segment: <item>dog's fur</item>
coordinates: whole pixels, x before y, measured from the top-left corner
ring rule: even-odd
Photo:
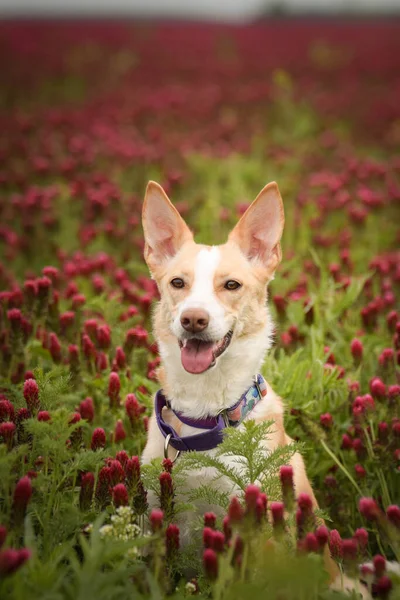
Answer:
[[[160,291],[161,300],[157,307],[154,320],[154,330],[160,352],[162,364],[159,374],[160,384],[175,411],[179,411],[188,417],[199,418],[217,414],[235,404],[259,371],[267,351],[271,347],[272,323],[267,304],[267,287],[281,259],[280,240],[284,225],[283,203],[276,183],[270,183],[263,189],[230,234],[226,244],[219,246],[204,246],[195,243],[191,232],[160,186],[153,182],[149,182],[143,208],[143,225],[145,237],[145,259]],[[178,342],[190,337],[181,325],[180,317],[186,309],[203,309],[210,316],[208,328],[199,337],[207,341],[218,341],[233,329],[232,341],[224,353],[216,359],[216,364],[201,374],[193,374],[186,371],[181,362],[181,351]],[[284,430],[282,401],[267,384],[267,394],[252,411],[250,417],[258,422],[274,420],[274,430],[265,441],[265,450],[270,451],[293,442]],[[149,425],[148,440],[142,458],[144,464],[155,458],[163,459],[164,438],[159,430],[153,413]],[[317,508],[317,503],[307,476],[302,457],[297,452],[291,460],[296,494],[308,493]],[[164,409],[163,416],[183,437],[200,431],[180,422],[170,410]],[[187,480],[188,488],[211,480],[215,474],[206,468],[202,473],[194,472]],[[332,582],[338,575],[337,567],[326,551],[325,562]],[[227,280],[239,281],[241,287],[233,291],[223,288]],[[176,289],[170,283],[176,277],[184,280],[184,288]],[[170,457],[174,458],[176,450],[169,448]],[[226,490],[235,493],[226,483]],[[188,524],[180,523],[184,529]],[[229,461],[235,463],[234,456]],[[198,507],[205,510],[211,507]],[[219,481],[219,487],[225,485]]]

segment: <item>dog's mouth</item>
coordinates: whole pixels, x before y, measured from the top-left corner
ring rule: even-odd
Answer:
[[[229,330],[227,334],[220,340],[216,342],[210,341],[206,341],[195,337],[178,341],[181,349],[181,359],[182,365],[186,371],[192,374],[199,374],[205,372],[216,364],[216,359],[224,353],[230,344],[234,330]]]

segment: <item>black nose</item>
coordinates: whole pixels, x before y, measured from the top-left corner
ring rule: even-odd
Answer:
[[[181,324],[184,329],[189,332],[194,333],[199,333],[205,330],[209,323],[209,316],[207,312],[201,309],[191,309],[183,312],[180,319]]]

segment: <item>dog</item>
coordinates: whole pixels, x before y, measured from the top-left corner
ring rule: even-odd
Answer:
[[[145,241],[144,257],[159,290],[161,298],[154,315],[154,331],[161,358],[161,367],[158,375],[162,390],[156,394],[154,411],[149,421],[148,438],[142,457],[142,464],[167,457],[174,461],[181,451],[199,450],[211,453],[219,442],[221,430],[226,426],[240,426],[243,420],[250,417],[257,422],[274,421],[273,430],[265,441],[266,452],[293,443],[284,428],[282,401],[259,374],[265,355],[272,343],[273,325],[267,302],[267,285],[273,278],[282,256],[280,242],[284,226],[284,207],[277,184],[273,181],[264,187],[231,232],[226,243],[219,246],[208,246],[195,243],[192,233],[159,184],[149,181],[144,199],[142,218]],[[302,456],[297,451],[291,459],[296,494],[307,493],[317,509],[317,502],[307,476]],[[326,551],[325,561],[331,582],[339,579],[338,567]],[[198,485],[200,473],[193,473],[187,480],[187,487]],[[214,474],[204,471],[200,476],[202,484]]]

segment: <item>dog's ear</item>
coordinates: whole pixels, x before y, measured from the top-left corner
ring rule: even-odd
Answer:
[[[152,270],[176,254],[182,245],[186,242],[193,239],[193,235],[187,225],[169,199],[162,187],[155,182],[150,181],[147,186],[142,213],[142,219],[145,241],[145,248],[144,257],[151,271]]]
[[[281,252],[280,241],[284,225],[284,212],[282,199],[276,182],[271,182],[263,188],[256,198],[243,215],[238,223],[229,235],[229,240],[237,244],[249,260],[256,261],[267,268],[271,276],[281,260]]]

